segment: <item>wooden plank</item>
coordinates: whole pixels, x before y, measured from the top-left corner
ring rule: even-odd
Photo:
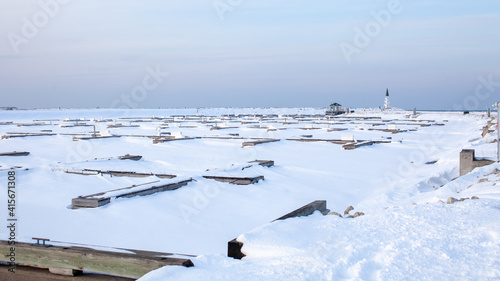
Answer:
[[[152,173],[144,173],[132,171],[121,171],[109,170],[105,171],[101,170],[85,169],[80,169],[78,170],[62,170],[66,173],[89,176],[87,175],[97,175],[101,174],[102,175],[107,174],[112,176],[125,177],[148,177],[155,176],[159,178],[164,178],[169,179],[177,177],[177,175],[167,174],[157,174],[150,172]]]
[[[178,175],[162,174],[146,173],[142,173],[130,171],[98,171],[102,174],[108,174],[113,176],[124,177],[146,177],[155,176],[161,178],[174,178]]]
[[[79,247],[53,246],[46,247],[42,246],[38,246],[28,243],[15,242],[15,249],[16,263],[34,267],[67,269],[96,272],[114,275],[128,276],[135,278],[139,278],[149,272],[164,266],[171,265],[190,267],[194,265],[189,258],[174,258],[168,253],[147,255],[147,251],[139,254],[96,250],[91,248]],[[10,253],[10,246],[7,241],[0,241],[0,252],[5,253]],[[0,261],[10,262],[10,257],[6,254],[1,254]]]
[[[333,139],[287,139],[285,140],[291,141],[308,142],[328,142],[336,144],[346,144],[352,142],[351,140]]]
[[[161,137],[153,140],[153,144],[163,143],[166,142],[174,141],[187,140],[191,140],[196,138],[189,137],[183,138],[165,138]]]
[[[374,144],[374,142],[372,141],[361,141],[363,142],[358,142],[350,143],[343,145],[343,149],[348,150],[353,150],[360,147],[365,146],[370,146]]]
[[[123,177],[149,177],[155,175],[151,173],[139,173],[131,171],[115,171],[109,170],[111,171],[100,171],[101,174],[108,174],[112,176]]]
[[[38,268],[18,265],[15,270],[15,274],[8,271],[9,267],[10,266],[6,265],[0,264],[0,280],[5,281],[62,281],[73,280],[66,276],[53,274],[45,268]],[[131,278],[109,275],[102,274],[90,272],[84,272],[83,275],[78,276],[74,281],[97,281],[95,280],[104,281],[132,281],[137,279],[135,278]]]
[[[284,220],[290,218],[297,217],[308,216],[312,214],[316,211],[319,211],[324,215],[328,214],[329,210],[326,207],[326,200],[316,200],[297,209],[283,216],[278,218],[273,221],[280,220]]]
[[[23,137],[29,137],[46,136],[53,136],[58,134],[52,133],[18,133],[20,134],[10,135],[6,135],[2,136],[2,139],[18,138]]]
[[[78,197],[72,199],[72,207],[73,209],[84,208],[95,208],[103,206],[108,204],[111,202],[111,198],[94,198]]]
[[[115,197],[117,198],[129,198],[137,196],[143,196],[150,195],[155,193],[173,190],[180,188],[186,185],[193,180],[191,179],[187,179],[189,180],[186,180],[174,183],[167,184],[159,186],[155,186],[151,188],[143,190],[130,192],[131,193],[127,193],[117,196]]]
[[[122,136],[118,135],[113,135],[111,136],[97,136],[81,137],[73,137],[73,141],[86,140],[100,139],[113,138],[118,138]]]
[[[274,166],[274,161],[272,160],[256,160],[248,162],[251,163],[258,163],[258,165],[266,167],[269,167]]]
[[[137,161],[143,158],[141,157],[143,156],[137,155],[131,155],[127,154],[123,156],[121,156],[117,157],[121,160],[130,160]]]
[[[130,189],[131,189],[140,185],[134,185],[129,187],[117,189],[99,193],[84,196],[80,196],[72,199],[72,209],[85,208],[95,208],[100,207],[106,205],[110,203],[112,198],[129,198],[137,196],[145,196],[160,192],[168,191],[177,189],[188,184],[192,179],[182,181],[155,186],[144,189],[133,191],[127,192],[114,196],[106,196],[107,193]]]
[[[261,180],[264,180],[264,176],[248,177],[238,177],[218,176],[211,176],[207,175],[202,177],[205,177],[203,178],[212,179],[221,182],[227,182],[232,184],[241,185],[247,185],[256,183]]]
[[[64,171],[65,173],[81,175],[89,176],[90,175],[99,175],[99,171],[95,170],[90,170],[84,169],[82,170],[68,170]]]
[[[409,130],[395,129],[377,129],[369,128],[371,129],[367,129],[371,131],[376,131],[389,132],[394,134],[406,132]]]
[[[43,126],[50,125],[52,124],[40,123],[20,123],[15,125],[17,125],[17,127],[30,126]]]
[[[16,151],[12,152],[0,153],[0,156],[26,156],[30,154],[30,152],[14,152]]]
[[[231,129],[237,129],[240,127],[219,127],[215,126],[210,128],[211,132],[212,130],[216,130]]]
[[[139,125],[130,125],[118,124],[114,124],[112,125],[108,125],[107,128],[136,128],[141,126]]]
[[[279,139],[261,139],[263,140],[259,140],[244,142],[242,143],[242,147],[254,146],[260,144],[268,143],[273,142],[277,142],[281,140]]]
[[[179,128],[198,128],[198,126],[194,125],[183,125],[179,126]]]

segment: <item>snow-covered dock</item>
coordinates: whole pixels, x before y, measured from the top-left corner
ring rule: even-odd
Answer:
[[[13,151],[15,152],[8,152],[0,153],[0,156],[26,156],[30,154],[30,152],[25,152],[27,151],[21,152]]]
[[[221,182],[225,182],[238,185],[248,185],[257,183],[261,180],[264,180],[264,176],[243,177],[231,176],[219,176],[205,175],[204,178],[208,179],[212,179]]]
[[[324,117],[324,109],[294,109],[133,109],[126,112],[111,109],[0,111],[0,121],[14,122],[1,126],[3,135],[52,133],[57,135],[35,138],[13,138],[0,140],[3,152],[29,150],[30,157],[0,157],[0,170],[5,177],[15,170],[19,196],[18,215],[22,223],[18,233],[19,242],[29,242],[33,236],[120,248],[133,248],[151,251],[188,253],[198,255],[193,261],[195,270],[172,267],[157,272],[161,277],[148,280],[235,280],[242,276],[252,280],[289,280],[298,275],[310,280],[363,279],[402,280],[410,270],[416,279],[447,278],[477,280],[500,277],[493,262],[498,260],[498,203],[498,178],[494,168],[500,169],[496,163],[475,169],[460,178],[459,154],[464,149],[474,149],[476,160],[496,158],[496,120],[475,112],[465,115],[461,112],[420,112],[419,116],[400,110],[357,109],[355,113],[335,118]],[[343,210],[349,205],[366,214],[355,219],[315,215],[267,223],[294,209],[319,198],[327,200],[329,210]],[[132,192],[143,192],[141,184],[161,179],[149,176],[164,174],[178,177],[149,184],[150,188],[193,178],[189,185],[167,192],[158,192],[145,197]],[[100,208],[82,208],[75,210],[66,207],[72,200],[86,194],[96,195],[95,199],[109,198],[110,203]],[[242,187],[207,179],[202,175],[229,177],[265,177],[257,184]],[[242,250],[246,257],[236,262],[225,257],[228,241],[240,235],[244,244]],[[242,148],[242,142],[277,138],[279,142]],[[340,146],[364,140],[378,143],[372,146],[361,146],[351,151]],[[60,127],[64,119],[79,121],[96,127]],[[249,161],[271,158],[277,165],[270,169]],[[121,136],[107,139],[90,139],[73,142],[73,136],[87,137],[108,135]],[[140,122],[140,127],[106,128],[109,124]],[[28,124],[34,120],[55,120],[40,126],[16,127],[19,123]],[[127,154],[144,156],[140,161],[120,160],[114,156]],[[449,197],[478,199],[445,204]],[[169,141],[153,145],[153,139],[172,138],[186,142]],[[237,128],[210,131],[214,124]],[[406,132],[391,134],[389,123]],[[136,197],[123,200],[124,192]],[[408,264],[426,271],[412,271]],[[86,176],[57,171],[77,172]],[[122,190],[123,186],[138,188]]]
[[[111,275],[126,276],[132,278],[138,278],[151,271],[166,266],[179,266],[190,267],[194,265],[190,260],[193,256],[185,256],[168,253],[111,248],[97,249],[89,246],[75,245],[68,243],[61,242],[55,243],[47,239],[33,238],[39,240],[44,240],[43,244],[24,243],[18,242],[15,245],[15,249],[16,260],[26,266],[47,268],[52,272],[59,274],[73,276],[80,275],[84,271],[88,271]],[[0,241],[0,252],[9,254],[11,246],[8,241]],[[8,262],[10,258],[5,255],[0,255],[0,261]]]
[[[262,140],[248,141],[242,143],[242,147],[248,147],[257,145],[262,144],[274,142],[277,142],[281,140],[279,139],[260,139]]]
[[[193,179],[189,178],[175,182],[165,182],[157,181],[150,183],[139,185],[135,185],[127,187],[108,191],[84,196],[80,196],[72,199],[72,209],[85,208],[97,208],[111,203],[111,199],[126,198],[150,195],[155,193],[173,190],[177,189],[188,184]]]

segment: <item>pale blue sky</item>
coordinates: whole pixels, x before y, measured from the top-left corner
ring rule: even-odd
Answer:
[[[393,105],[404,108],[441,109],[484,109],[500,98],[500,1],[456,1],[336,0],[301,1],[295,0],[167,0],[133,1],[61,0],[57,10],[42,24],[29,38],[23,35],[24,17],[33,23],[33,16],[45,13],[39,3],[58,3],[53,0],[1,0],[0,5],[0,78],[1,106],[35,107],[96,107],[127,106],[123,98],[142,85],[149,66],[171,74],[130,104],[139,107],[284,106],[325,106],[334,101],[353,107],[377,107],[383,105],[385,89],[389,88]],[[356,28],[363,30],[373,24],[380,26],[367,46],[355,46]],[[399,3],[402,11],[391,14],[390,24],[383,26],[379,25],[372,14],[388,9],[389,3]],[[340,47],[343,42],[359,50],[347,59]],[[220,6],[234,4],[221,18],[214,7],[214,2]],[[492,80],[493,86],[481,86],[480,77]]]

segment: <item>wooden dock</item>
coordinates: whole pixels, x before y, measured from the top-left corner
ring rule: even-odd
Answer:
[[[330,128],[326,130],[328,131],[326,132],[331,132],[342,131],[349,130],[346,128]]]
[[[50,125],[52,124],[40,123],[20,123],[16,124],[17,126],[18,127],[22,127],[37,126],[43,126]]]
[[[346,144],[352,142],[352,140],[333,139],[317,139],[305,138],[307,139],[301,138],[300,139],[294,138],[289,138],[285,140],[291,141],[308,142],[328,142],[336,144]]]
[[[191,140],[196,138],[191,137],[179,138],[171,137],[173,138],[165,137],[160,137],[153,140],[153,144],[163,143],[166,142],[174,141],[187,140]]]
[[[376,131],[389,132],[393,134],[403,133],[409,131],[407,130],[394,128],[382,129],[378,129],[370,128],[367,130],[372,131]]]
[[[24,137],[30,137],[47,136],[54,136],[58,134],[52,133],[18,133],[12,134],[6,133],[9,135],[3,135],[2,138],[3,139],[17,138]]]
[[[114,124],[112,125],[108,125],[107,128],[136,128],[141,126],[139,125],[130,125],[118,124]]]
[[[343,144],[343,149],[350,150],[365,146],[370,146],[374,144],[386,143],[390,143],[393,142],[389,139],[385,140],[369,140],[353,142],[348,143],[344,145]]]
[[[388,140],[360,140],[356,141],[345,139],[292,139],[285,139],[289,141],[310,142],[329,142],[331,143],[343,145],[343,149],[350,150],[351,150],[364,146],[372,145],[378,143],[389,143],[392,141]]]
[[[16,151],[12,152],[0,153],[0,156],[26,156],[30,154],[30,152],[17,152]]]
[[[89,136],[73,137],[73,141],[87,140],[100,139],[114,138],[118,138],[122,136],[119,135],[113,135],[109,136]]]
[[[259,140],[243,142],[242,144],[242,147],[246,147],[253,146],[260,144],[275,142],[277,142],[281,140],[279,139],[263,139]]]
[[[365,146],[370,146],[374,144],[376,142],[370,141],[361,141],[359,142],[354,142],[348,143],[343,145],[342,148],[346,150],[353,150],[360,147]]]
[[[258,163],[258,165],[266,167],[269,167],[274,166],[274,161],[272,160],[256,160],[248,162],[251,163]]]
[[[159,182],[158,181],[141,185],[135,185],[128,187],[117,189],[99,193],[84,196],[80,196],[72,199],[72,209],[85,208],[95,208],[103,206],[109,204],[111,201],[111,199],[125,198],[129,198],[137,196],[143,196],[150,195],[155,193],[178,189],[192,181],[191,177],[190,179],[184,180],[177,182],[165,184],[157,185],[152,185]],[[146,187],[142,188],[135,188],[140,186],[144,186]],[[151,185],[147,186],[144,185]]]
[[[138,178],[156,176],[154,177],[169,179],[177,177],[177,175],[168,174],[152,173],[146,173],[131,171],[104,170],[86,169],[75,169],[67,170],[61,169],[66,173],[72,174],[89,176],[90,175],[106,175],[122,177],[140,177]],[[54,169],[57,170],[62,170],[60,169]]]
[[[221,127],[215,126],[210,128],[211,131],[216,130],[231,129],[237,129],[240,127]]]
[[[264,180],[264,176],[246,177],[240,177],[220,176],[215,176],[205,175],[207,176],[202,176],[207,179],[212,179],[221,182],[227,182],[232,184],[241,185],[248,185],[257,183],[261,180]]]
[[[15,260],[17,264],[40,268],[47,268],[52,272],[60,274],[73,276],[81,274],[85,271],[94,272],[112,275],[125,276],[133,278],[139,278],[151,271],[168,265],[190,267],[195,265],[190,259],[192,256],[187,256],[180,257],[175,254],[123,249],[116,249],[110,248],[110,251],[97,250],[89,247],[75,246],[65,246],[71,243],[65,243],[61,246],[37,243],[35,244],[29,243],[15,242],[15,245],[9,245],[8,241],[0,241],[0,251],[5,254],[0,255],[0,260],[4,262],[10,262],[10,258],[8,254],[11,247],[15,247]],[[46,242],[50,243],[50,240],[38,238]]]
[[[64,171],[65,173],[81,175],[89,176],[90,175],[99,175],[99,171],[95,170],[82,169],[80,170],[66,170]]]
[[[101,174],[108,174],[112,176],[125,177],[146,177],[155,176],[159,178],[173,178],[177,177],[176,175],[166,174],[145,173],[136,172],[132,171],[116,171],[110,170],[108,171],[97,171]]]

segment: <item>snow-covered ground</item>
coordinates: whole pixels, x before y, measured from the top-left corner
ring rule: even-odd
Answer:
[[[496,144],[492,135],[481,138],[482,128],[489,119],[478,113],[425,112],[414,118],[404,111],[356,110],[349,120],[286,116],[293,114],[322,114],[325,109],[223,109],[219,109],[115,110],[44,110],[0,112],[0,122],[14,122],[0,127],[0,135],[11,135],[16,132],[35,133],[50,130],[58,135],[0,139],[0,152],[29,151],[31,155],[22,157],[0,157],[0,170],[22,165],[17,171],[19,241],[30,241],[32,237],[46,237],[52,240],[114,247],[201,255],[193,260],[194,268],[166,267],[152,272],[140,280],[486,280],[500,278],[499,230],[500,200],[498,164],[481,168],[458,179],[459,152],[464,148],[474,148],[478,157],[496,157]],[[135,178],[69,174],[62,171],[81,169],[114,170],[171,174],[196,180],[182,188],[148,196],[114,200],[111,204],[95,209],[70,209],[71,198],[159,180],[155,177]],[[320,215],[269,222],[313,200],[327,200],[329,209],[341,213],[350,205],[366,215],[352,219]],[[206,179],[201,176],[218,173],[222,175],[262,175],[266,179],[256,184],[240,186]],[[344,151],[341,145],[328,142],[299,142],[287,139],[342,139],[352,136],[357,140],[391,141]],[[94,127],[65,127],[60,125],[77,123],[66,119],[83,119],[79,123],[95,125],[97,130],[127,137],[74,141],[69,133],[91,135]],[[236,237],[244,243],[243,251],[247,256],[241,261],[225,257],[228,241]],[[197,138],[154,144],[150,137],[162,133]],[[242,148],[242,142],[253,138],[273,138],[281,141]],[[242,171],[240,167],[255,159],[276,161],[274,167],[253,166]],[[140,161],[105,159],[126,154],[143,155]],[[440,203],[451,196],[457,198],[477,196],[479,200],[466,200],[452,204]],[[397,128],[408,131],[397,134],[372,129],[388,129],[388,123],[396,123]],[[140,127],[106,128],[112,124],[131,123]],[[48,124],[37,126],[16,126],[34,121]],[[6,190],[7,172],[1,171],[0,178]],[[7,211],[6,200],[1,200],[0,208]],[[222,114],[250,114],[225,118]],[[352,117],[378,117],[382,119],[356,119]],[[252,114],[275,114],[263,118]],[[7,232],[0,229],[0,236],[7,238]],[[212,126],[233,128],[211,130]],[[210,138],[215,136],[233,139]],[[173,115],[178,117],[161,119]]]

